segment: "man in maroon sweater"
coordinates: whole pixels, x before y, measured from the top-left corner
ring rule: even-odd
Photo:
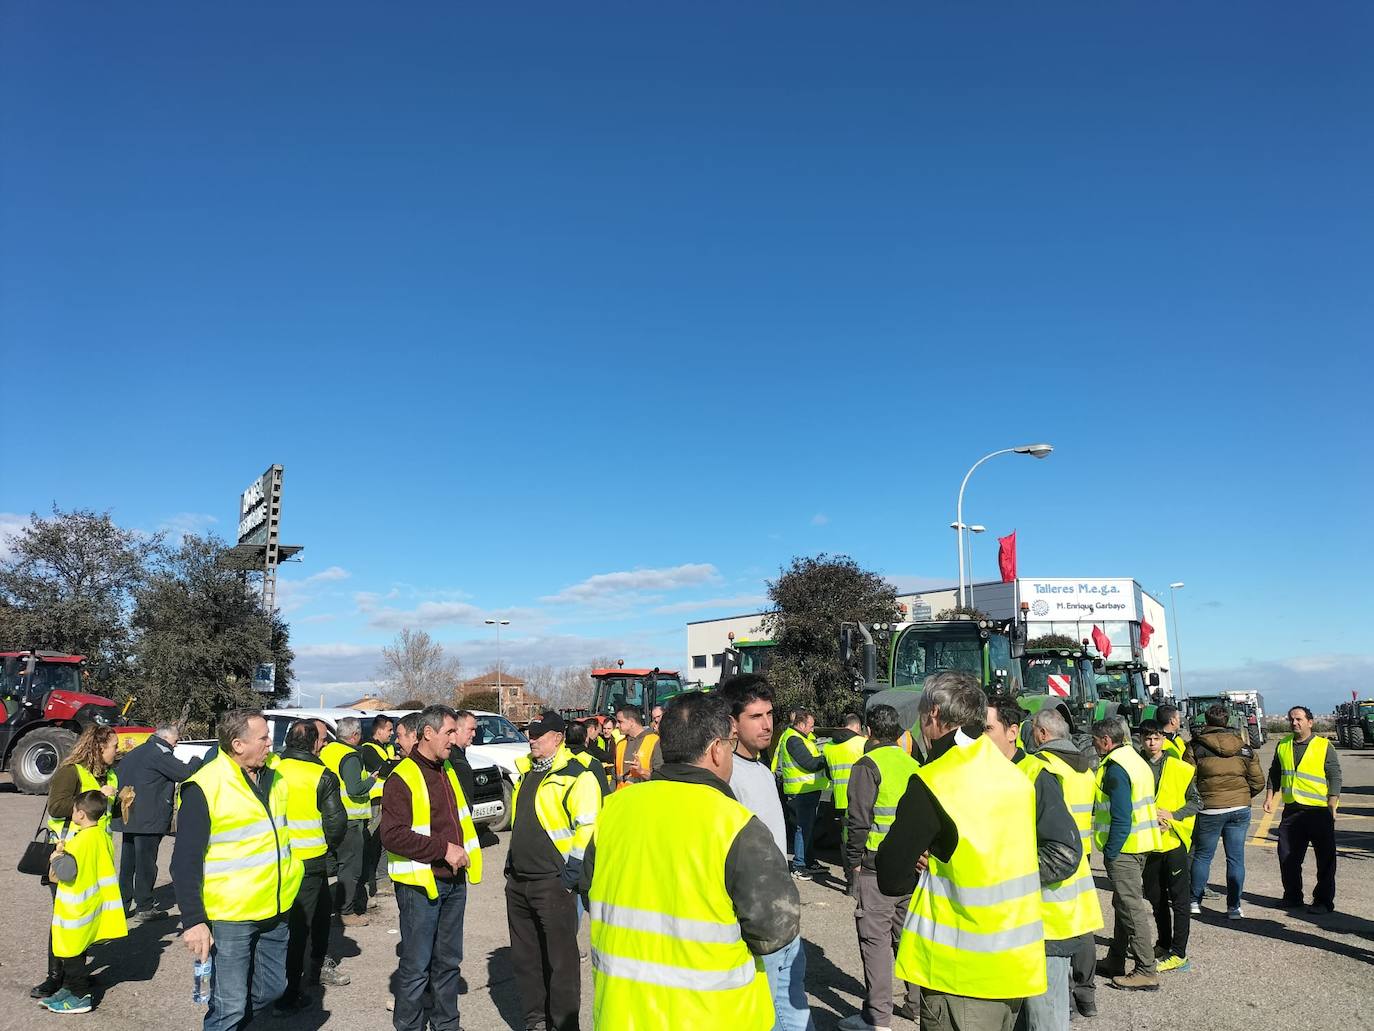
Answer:
[[[393,1018],[395,1031],[419,1031],[427,1025],[435,1031],[459,1031],[458,997],[469,856],[466,850],[458,812],[468,806],[448,773],[446,761],[456,732],[455,711],[445,706],[431,706],[420,713],[415,746],[385,783],[381,812],[380,835],[385,850],[419,868],[405,876],[416,883],[394,882],[401,936]],[[429,834],[414,830],[416,809],[411,786],[418,774],[427,796]],[[428,881],[432,878],[436,897],[430,898]]]

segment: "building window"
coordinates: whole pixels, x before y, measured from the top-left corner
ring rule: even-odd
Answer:
[[[692,657],[692,667],[695,669],[705,669],[707,666],[707,655],[696,655]]]
[[[711,656],[712,662],[712,666],[715,668],[723,667],[724,653],[716,653]]]

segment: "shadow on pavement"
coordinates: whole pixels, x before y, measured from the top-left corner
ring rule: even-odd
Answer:
[[[807,957],[807,986],[814,1014],[821,1005],[836,1019],[857,1011],[865,994],[864,985],[845,971],[831,962],[823,948],[803,939]],[[845,993],[849,998],[841,997],[840,992]]]
[[[493,1002],[502,1018],[511,1029],[524,1028],[524,1009],[520,1000],[513,973],[510,946],[505,946],[496,949],[489,954],[487,970],[488,988]]]

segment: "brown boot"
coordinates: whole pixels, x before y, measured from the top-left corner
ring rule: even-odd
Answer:
[[[1113,977],[1110,983],[1117,989],[1127,990],[1158,991],[1160,984],[1157,974],[1147,973],[1138,968],[1129,975]]]
[[[342,916],[341,921],[343,925],[347,927],[367,926],[371,923],[367,917],[359,914],[347,913]]]

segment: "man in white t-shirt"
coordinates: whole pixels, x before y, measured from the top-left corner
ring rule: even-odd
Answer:
[[[730,703],[738,732],[730,787],[737,800],[754,814],[769,830],[781,856],[786,857],[786,834],[783,810],[774,773],[760,757],[773,738],[773,694],[764,677],[756,674],[739,674],[722,681],[717,692]],[[805,949],[799,936],[779,951],[762,957],[774,1003],[776,1031],[814,1031],[805,985]],[[782,899],[779,904],[788,905],[790,900]]]

